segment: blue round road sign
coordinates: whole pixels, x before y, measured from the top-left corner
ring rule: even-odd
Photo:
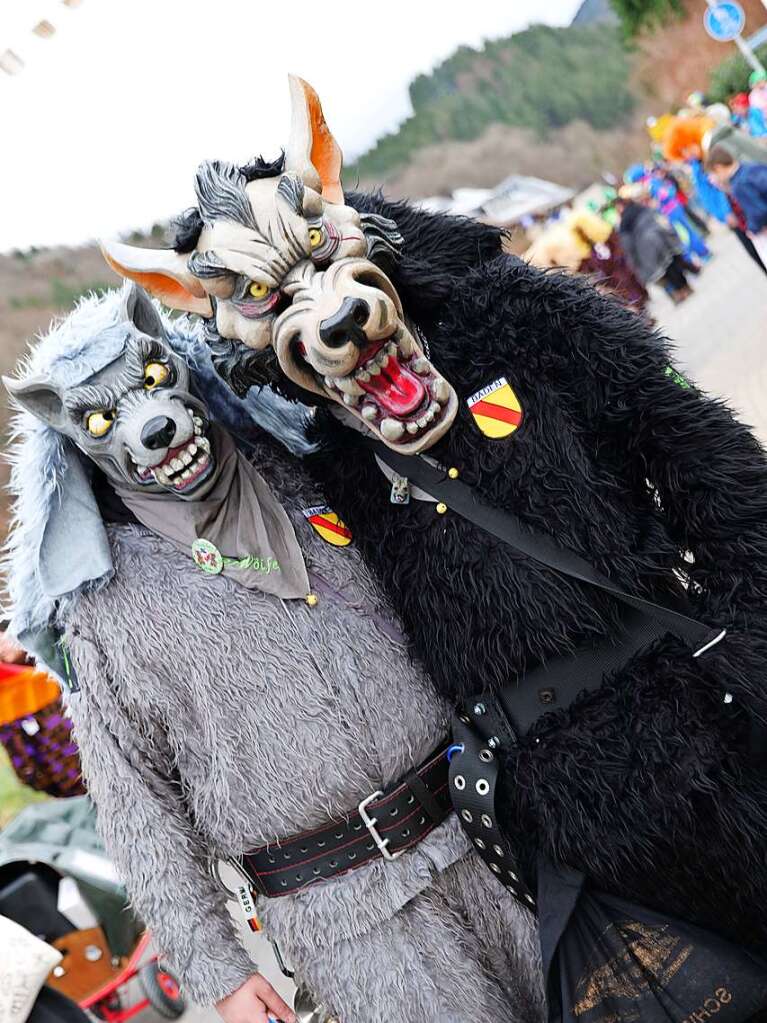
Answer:
[[[727,0],[708,8],[704,15],[704,25],[708,34],[716,40],[724,42],[731,41],[741,34],[745,25],[745,13],[740,4],[734,0]]]

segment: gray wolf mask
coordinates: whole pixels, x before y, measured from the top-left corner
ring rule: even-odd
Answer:
[[[175,249],[153,250],[111,242],[103,243],[105,258],[117,272],[139,283],[172,308],[194,312],[208,319],[211,332],[259,351],[272,346],[284,376],[305,391],[340,404],[366,428],[396,450],[411,454],[429,448],[450,427],[459,405],[454,390],[428,360],[415,333],[406,321],[399,296],[389,278],[373,259],[383,251],[394,257],[401,241],[394,222],[371,214],[361,214],[345,204],[340,179],[342,153],[327,127],[317,95],[306,82],[291,76],[292,128],[283,166],[269,168],[260,161],[244,169],[222,162],[206,162],[198,169],[196,224],[190,242]]]
[[[170,492],[182,500],[196,500],[205,494],[215,475],[216,452],[210,449],[208,410],[202,400],[192,393],[189,367],[168,345],[163,325],[147,294],[134,285],[125,291],[122,314],[116,322],[89,339],[88,350],[78,359],[63,360],[58,372],[49,372],[19,380],[4,378],[5,386],[21,406],[71,440],[114,483],[139,491]]]

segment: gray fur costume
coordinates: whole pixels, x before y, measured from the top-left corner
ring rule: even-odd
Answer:
[[[222,576],[205,576],[189,557],[139,525],[108,526],[104,552],[113,568],[54,601],[36,572],[47,519],[77,452],[37,420],[23,413],[13,481],[18,513],[10,562],[15,631],[24,633],[49,612],[64,631],[81,688],[69,698],[85,775],[99,811],[99,826],[136,905],[169,965],[180,976],[191,999],[207,1005],[233,992],[255,969],[234,935],[224,895],[211,878],[209,862],[324,823],[400,777],[429,754],[447,734],[448,708],[410,660],[388,610],[353,547],[331,547],[309,526],[301,510],[319,502],[310,482],[275,440],[262,433],[253,450],[255,464],[289,513],[321,601],[316,608],[244,588]],[[281,899],[260,900],[256,909],[268,935],[277,940],[303,982],[346,1023],[510,1023],[542,1019],[543,1007],[537,937],[533,919],[499,886],[492,885],[453,817],[394,863],[381,861]],[[85,303],[36,348],[32,368],[38,373],[51,367],[55,358],[82,359],[99,341],[99,326],[114,325],[119,295]],[[44,576],[56,575],[49,559]]]

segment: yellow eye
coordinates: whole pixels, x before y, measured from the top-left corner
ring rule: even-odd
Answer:
[[[309,230],[308,236],[311,249],[315,249],[324,243],[325,236],[324,231],[320,228],[313,228]]]
[[[248,290],[251,297],[257,300],[263,299],[270,293],[270,288],[265,284],[258,282],[252,282]]]
[[[89,433],[95,437],[101,437],[107,434],[113,425],[114,417],[114,410],[104,410],[91,413],[87,416],[86,425]]]
[[[163,363],[155,362],[148,362],[144,368],[144,389],[150,390],[166,382],[170,375],[168,368]]]

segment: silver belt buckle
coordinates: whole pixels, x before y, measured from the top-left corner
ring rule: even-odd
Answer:
[[[390,838],[382,838],[376,827],[378,821],[376,817],[371,818],[367,812],[367,806],[385,794],[381,789],[361,801],[358,805],[358,811],[364,824],[374,841],[383,858],[389,861],[393,861],[399,858],[404,850],[393,853],[389,852],[388,847],[390,843]]]

